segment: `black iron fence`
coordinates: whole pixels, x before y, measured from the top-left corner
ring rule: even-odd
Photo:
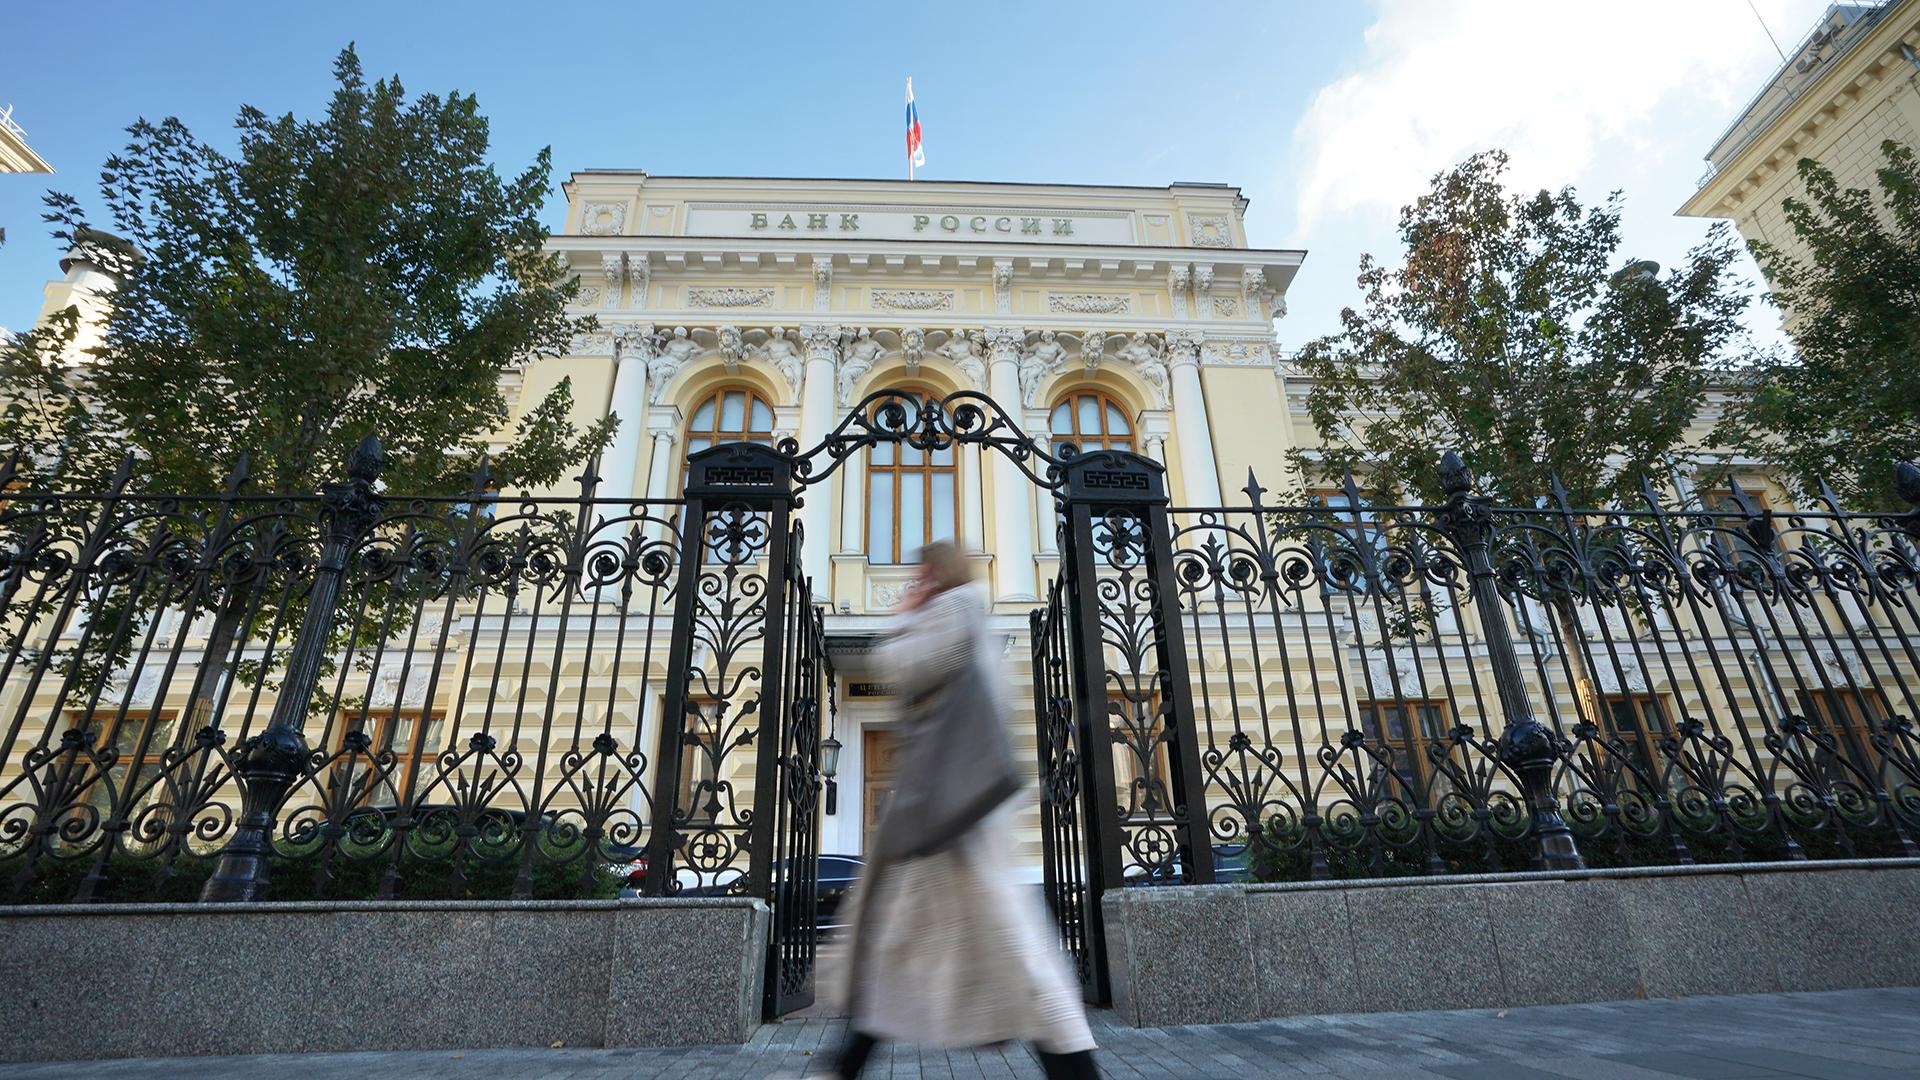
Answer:
[[[782,786],[802,809],[781,813],[801,835],[816,829],[803,788],[818,784],[817,721],[831,678],[819,641],[819,614],[792,566],[765,569],[768,514],[744,515],[762,541],[751,549],[708,551],[689,577],[680,552],[683,502],[596,499],[590,471],[571,498],[502,498],[482,469],[464,495],[430,499],[378,493],[379,446],[365,443],[344,480],[313,496],[252,495],[243,469],[215,496],[154,495],[134,489],[125,470],[101,493],[40,492],[11,466],[0,477],[0,743],[0,893],[19,902],[274,897],[609,896],[642,878],[655,839],[674,864],[651,883],[654,893],[792,890],[784,872],[752,879],[744,821],[716,821],[711,805]],[[667,664],[682,576],[696,585],[723,575],[793,594],[785,613],[727,602],[727,628],[743,651],[767,637],[803,658],[777,695],[763,694],[759,654],[726,658],[734,668],[709,677],[710,651],[688,653],[689,686],[725,682],[721,695],[683,694],[686,720],[670,723]],[[763,744],[778,748],[778,768],[761,768],[751,742],[767,712],[805,718]],[[810,868],[810,840],[783,841],[781,857]],[[674,755],[672,791],[656,791],[661,753]],[[719,836],[735,837],[723,858],[711,855]]]
[[[1353,483],[1308,505],[1272,506],[1251,476],[1240,506],[1172,510],[1170,547],[1205,794],[1189,801],[1169,760],[1172,711],[1145,702],[1162,684],[1141,648],[1110,649],[1108,721],[1115,751],[1123,858],[1129,881],[1192,880],[1173,819],[1189,803],[1203,808],[1210,871],[1272,880],[1617,865],[1916,854],[1920,823],[1920,741],[1913,728],[1920,683],[1920,514],[1851,513],[1832,501],[1781,512],[1735,484],[1676,502],[1648,486],[1636,506],[1578,509],[1554,491],[1536,507],[1496,507],[1472,494],[1464,469],[1454,469],[1450,502],[1437,506],[1371,505]],[[1099,616],[1114,641],[1141,637],[1152,595],[1138,586],[1105,591]],[[1104,576],[1123,586],[1138,575],[1131,543],[1107,543]],[[1920,475],[1903,466],[1903,487],[1920,497]]]

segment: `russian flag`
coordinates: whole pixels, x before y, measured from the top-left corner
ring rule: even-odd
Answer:
[[[922,145],[921,127],[913,94],[912,80],[910,76],[906,83],[907,148],[911,164],[915,167],[924,167],[925,161]]]

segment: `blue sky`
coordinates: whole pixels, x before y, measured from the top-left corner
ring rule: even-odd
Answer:
[[[370,75],[399,74],[411,91],[474,91],[493,124],[495,160],[518,170],[545,144],[553,148],[555,191],[546,216],[560,223],[559,183],[574,169],[624,166],[666,175],[901,176],[903,79],[914,76],[932,179],[1162,184],[1180,180],[1236,183],[1253,202],[1246,220],[1256,247],[1306,247],[1310,254],[1277,330],[1286,349],[1334,327],[1362,250],[1392,255],[1395,208],[1423,191],[1427,176],[1479,149],[1501,144],[1514,152],[1516,179],[1535,186],[1574,183],[1589,197],[1626,189],[1628,253],[1673,263],[1706,225],[1670,217],[1704,169],[1701,154],[1779,61],[1744,0],[1619,1],[1379,0],[1364,2],[833,4],[634,3],[596,6],[402,2],[305,4],[96,2],[80,10],[52,0],[28,0],[9,14],[0,95],[56,176],[0,176],[0,327],[30,325],[61,253],[39,220],[41,195],[52,186],[98,206],[96,172],[134,118],[173,116],[229,146],[239,104],[310,116],[325,104],[334,53],[353,40]],[[1758,9],[1789,48],[1825,7],[1814,0],[1759,0]]]

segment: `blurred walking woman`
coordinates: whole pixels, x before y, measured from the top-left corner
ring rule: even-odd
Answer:
[[[1013,881],[1012,797],[1023,787],[1008,737],[1004,671],[986,640],[986,612],[963,554],[951,544],[935,543],[922,550],[920,572],[901,607],[902,625],[879,650],[880,669],[897,683],[904,706],[904,748],[894,796],[878,825],[854,905],[842,999],[850,1012],[850,1037],[837,1067],[844,1080],[857,1076],[880,1039],[947,1047],[976,1047],[1018,1039],[1035,1042],[1048,1078],[1094,1078],[1093,1042],[1078,988],[1068,973],[1040,898]]]

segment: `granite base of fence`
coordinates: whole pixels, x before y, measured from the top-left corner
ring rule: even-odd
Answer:
[[[657,1046],[744,1042],[759,1024],[769,916],[764,902],[744,899],[649,899],[613,901],[272,903],[219,905],[73,905],[0,908],[0,1059],[55,1060],[153,1056],[532,1046]]]
[[[1104,912],[1115,1009],[1126,1022],[1139,1026],[1240,1022],[1288,1015],[1526,1006],[1638,998],[1920,985],[1920,859],[1749,864],[1429,878],[1409,883],[1381,880],[1124,889],[1104,896]]]

